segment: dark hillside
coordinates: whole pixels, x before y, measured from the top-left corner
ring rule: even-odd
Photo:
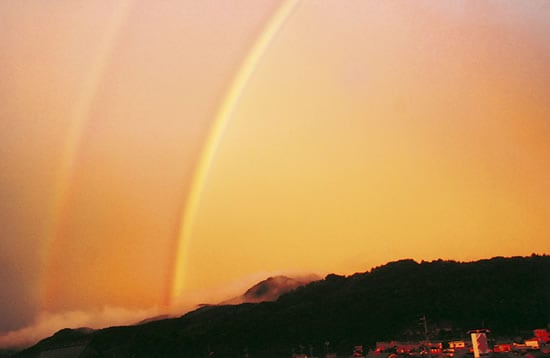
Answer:
[[[529,257],[497,258],[469,263],[442,261],[416,263],[411,260],[393,262],[367,272],[346,277],[333,275],[299,288],[280,297],[277,301],[229,306],[207,306],[176,319],[161,320],[137,326],[109,328],[89,333],[89,351],[105,356],[168,357],[205,357],[211,351],[214,357],[241,357],[246,353],[251,357],[289,357],[293,349],[312,350],[318,354],[323,351],[325,342],[330,342],[331,349],[347,354],[354,345],[363,344],[372,347],[376,341],[395,339],[421,339],[425,334],[419,318],[426,316],[431,339],[464,338],[466,330],[483,327],[491,329],[493,336],[516,336],[529,333],[533,328],[546,327],[550,319],[550,256],[533,256]],[[42,349],[55,346],[55,336],[22,353],[21,357],[35,357]]]

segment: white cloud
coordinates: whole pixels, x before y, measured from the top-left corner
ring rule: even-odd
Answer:
[[[29,326],[0,335],[0,348],[22,348],[30,346],[64,328],[77,328],[81,327],[98,328],[106,327],[116,325],[125,325],[134,324],[142,320],[159,315],[161,313],[158,308],[154,308],[134,310],[117,307],[106,307],[100,310],[86,311],[70,311],[58,313],[43,313],[39,314],[33,323]]]

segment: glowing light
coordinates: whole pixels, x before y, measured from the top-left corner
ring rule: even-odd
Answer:
[[[284,24],[293,12],[300,0],[289,0],[283,2],[268,22],[244,60],[230,86],[216,115],[201,154],[191,182],[191,187],[182,218],[178,238],[175,265],[173,277],[172,291],[169,300],[169,304],[173,303],[182,296],[184,288],[185,256],[187,252],[187,246],[192,236],[193,226],[198,209],[200,200],[210,168],[224,132],[240,98],[248,82],[255,70],[259,62]]]

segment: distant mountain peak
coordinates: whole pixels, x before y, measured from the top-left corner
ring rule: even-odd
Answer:
[[[241,296],[222,302],[222,304],[232,304],[249,303],[268,302],[275,301],[282,295],[314,281],[320,280],[321,278],[313,274],[309,275],[296,277],[291,277],[283,275],[272,276],[256,284],[250,288]]]

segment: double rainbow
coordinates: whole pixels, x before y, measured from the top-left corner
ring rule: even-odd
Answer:
[[[193,234],[193,227],[209,172],[222,138],[241,97],[262,58],[301,0],[284,0],[267,22],[245,57],[229,87],[213,120],[193,174],[189,193],[182,212],[178,230],[175,238],[177,250],[170,262],[172,277],[168,278],[163,305],[168,308],[181,302],[185,293],[185,272],[187,249]],[[82,140],[90,119],[90,113],[109,60],[117,43],[121,30],[127,22],[134,0],[123,0],[114,4],[113,15],[106,28],[91,68],[82,87],[81,93],[72,113],[72,124],[66,141],[65,148],[57,176],[55,194],[51,208],[51,221],[47,231],[46,253],[45,284],[42,303],[45,308],[52,299],[52,286],[55,263],[52,253],[54,245],[61,239],[63,226],[66,222],[68,213],[67,207],[71,193],[71,185],[75,172],[75,166]]]

